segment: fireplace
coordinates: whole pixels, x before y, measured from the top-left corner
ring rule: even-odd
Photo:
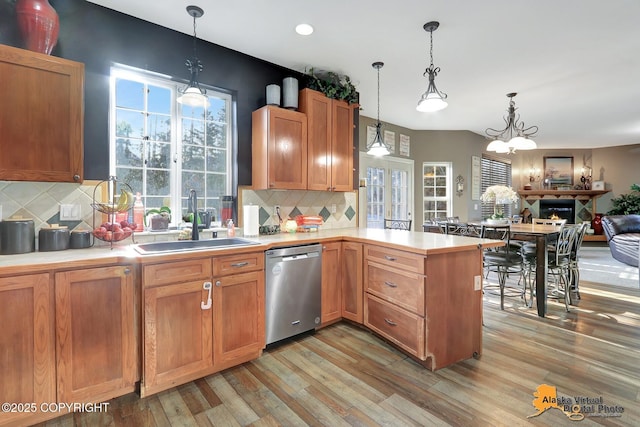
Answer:
[[[539,206],[540,218],[546,219],[558,217],[560,219],[566,219],[568,223],[575,223],[575,201],[572,199],[541,199],[539,202]]]

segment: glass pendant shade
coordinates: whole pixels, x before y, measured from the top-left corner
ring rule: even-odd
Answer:
[[[433,112],[441,110],[447,107],[448,103],[437,93],[433,92],[429,93],[427,90],[422,96],[416,108],[417,111],[422,112]]]
[[[518,136],[513,138],[508,142],[508,146],[516,150],[532,150],[537,148],[537,144],[532,140],[521,136]]]
[[[367,154],[375,156],[382,156],[389,155],[390,153],[386,145],[383,141],[378,128],[374,139],[372,143],[367,152]]]
[[[177,102],[184,105],[192,107],[206,107],[210,106],[208,97],[202,93],[200,89],[192,86],[193,87],[188,87],[180,97],[178,97]]]

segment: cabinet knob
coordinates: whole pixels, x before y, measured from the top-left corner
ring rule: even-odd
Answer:
[[[221,281],[217,280],[219,281],[216,281],[215,285],[216,287],[220,287],[221,285]]]
[[[77,182],[80,181],[80,175],[78,174],[74,174],[73,176],[73,180]]]
[[[127,275],[131,273],[131,269],[127,267],[127,268],[124,269],[124,274]]]

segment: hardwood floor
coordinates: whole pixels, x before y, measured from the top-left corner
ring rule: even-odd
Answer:
[[[428,426],[609,425],[640,426],[640,291],[583,283],[581,287],[582,300],[566,314],[563,302],[549,301],[548,318],[538,318],[534,309],[524,308],[518,298],[506,298],[504,311],[499,311],[499,297],[485,294],[483,340],[483,355],[477,360],[471,359],[435,372],[428,371],[372,334],[348,323],[340,323],[266,351],[260,359],[144,399],[133,394],[111,400],[106,413],[85,413],[64,416],[41,425],[54,426],[210,426],[264,426],[345,425],[368,426]],[[620,417],[588,416],[577,424],[559,410],[551,408],[534,419],[526,417],[537,412],[532,403],[536,389],[541,384],[556,386],[558,396],[601,398],[605,405],[625,408]]]

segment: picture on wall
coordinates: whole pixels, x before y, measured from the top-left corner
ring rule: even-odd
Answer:
[[[573,177],[574,173],[573,164],[573,157],[549,157],[545,156],[544,161],[545,181],[552,187],[560,185],[573,185]]]

